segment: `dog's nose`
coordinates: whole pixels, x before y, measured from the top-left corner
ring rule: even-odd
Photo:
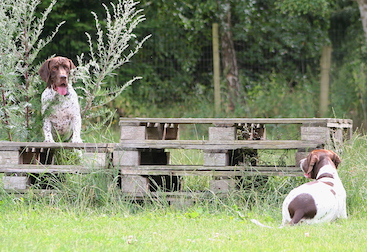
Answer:
[[[62,79],[66,79],[68,77],[65,75],[60,75],[61,80]]]

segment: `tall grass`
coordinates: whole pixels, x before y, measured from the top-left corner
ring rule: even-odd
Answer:
[[[50,176],[48,182],[53,190],[46,194],[40,196],[36,193],[40,188],[35,185],[28,193],[21,196],[21,200],[3,190],[0,192],[1,202],[20,202],[28,207],[37,206],[51,207],[70,211],[83,212],[94,211],[105,213],[116,213],[152,210],[173,209],[163,200],[146,201],[142,204],[137,204],[131,201],[122,194],[119,187],[119,173],[118,169],[106,171],[97,169],[88,174],[65,174],[61,176]],[[293,188],[307,181],[304,177],[263,177],[259,175],[252,177],[246,177],[241,180],[243,189],[232,192],[225,197],[208,192],[203,198],[196,198],[196,203],[184,207],[184,211],[199,208],[209,212],[225,212],[229,214],[234,214],[250,212],[265,212],[277,220],[280,216],[280,208],[283,200],[288,192]],[[338,170],[347,192],[348,214],[363,217],[367,212],[367,179],[365,175],[367,168],[367,137],[356,135],[338,151],[343,161]],[[171,152],[172,161],[183,164],[202,164],[202,153],[193,151],[185,152],[178,150]],[[195,192],[209,189],[209,183],[210,177],[199,176],[197,177],[188,177],[184,182],[184,189],[188,192]]]
[[[355,135],[352,140],[343,146],[338,152],[342,159],[339,172],[347,193],[347,207],[349,219],[320,225],[289,227],[281,229],[264,229],[253,224],[248,220],[254,218],[270,226],[277,227],[281,221],[281,205],[285,196],[291,189],[308,180],[300,177],[270,177],[266,179],[260,177],[248,178],[246,189],[235,191],[224,197],[213,194],[202,196],[193,204],[178,208],[169,204],[163,199],[140,202],[133,202],[121,194],[118,184],[119,175],[117,170],[108,172],[95,170],[88,174],[66,174],[62,180],[54,179],[54,190],[42,196],[35,194],[37,188],[31,189],[29,193],[19,196],[8,194],[4,191],[0,191],[0,240],[2,244],[2,251],[97,251],[101,250],[110,251],[120,250],[126,251],[211,251],[247,251],[364,251],[365,235],[367,229],[366,220],[367,209],[366,205],[367,189],[366,172],[367,137]],[[171,154],[181,162],[200,162],[200,155],[196,153],[183,153],[177,152]],[[185,186],[193,191],[207,187],[204,182],[200,186],[193,180]]]
[[[342,161],[339,172],[345,188],[347,192],[347,200],[348,212],[352,215],[357,215],[365,218],[367,211],[367,206],[366,202],[367,198],[367,178],[366,174],[367,168],[367,136],[363,136],[355,135],[349,143],[345,145],[341,148],[341,153]]]

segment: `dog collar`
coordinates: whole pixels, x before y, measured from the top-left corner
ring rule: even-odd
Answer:
[[[324,173],[322,174],[318,177],[317,178],[317,179],[328,178],[332,178],[333,180],[334,176],[332,174],[328,173]]]

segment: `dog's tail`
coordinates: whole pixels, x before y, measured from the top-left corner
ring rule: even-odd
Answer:
[[[259,226],[267,228],[274,228],[263,224],[257,220],[253,219],[250,219],[251,222]]]
[[[267,228],[274,228],[263,224],[259,221],[255,219],[250,219],[251,222],[259,226]],[[238,216],[242,219],[246,219],[248,220],[248,218],[247,218],[239,211],[237,211]]]

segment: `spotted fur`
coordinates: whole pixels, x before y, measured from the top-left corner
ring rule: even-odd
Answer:
[[[47,86],[42,95],[41,99],[42,105],[42,113],[44,117],[43,124],[43,130],[45,139],[44,142],[54,142],[55,138],[65,141],[70,141],[76,143],[81,143],[82,141],[80,136],[81,130],[81,121],[80,108],[77,95],[69,78],[71,70],[75,68],[75,66],[71,60],[64,57],[55,57],[49,59],[43,63],[39,71],[39,73],[43,81],[47,82]]]
[[[285,199],[283,203],[282,213],[283,215],[283,225],[289,224],[292,225],[299,223],[306,223],[310,224],[333,221],[338,218],[347,218],[346,205],[346,192],[340,179],[337,172],[337,167],[341,161],[337,154],[329,150],[313,150],[305,159],[301,160],[301,167],[307,177],[315,180],[304,184],[292,190]]]

